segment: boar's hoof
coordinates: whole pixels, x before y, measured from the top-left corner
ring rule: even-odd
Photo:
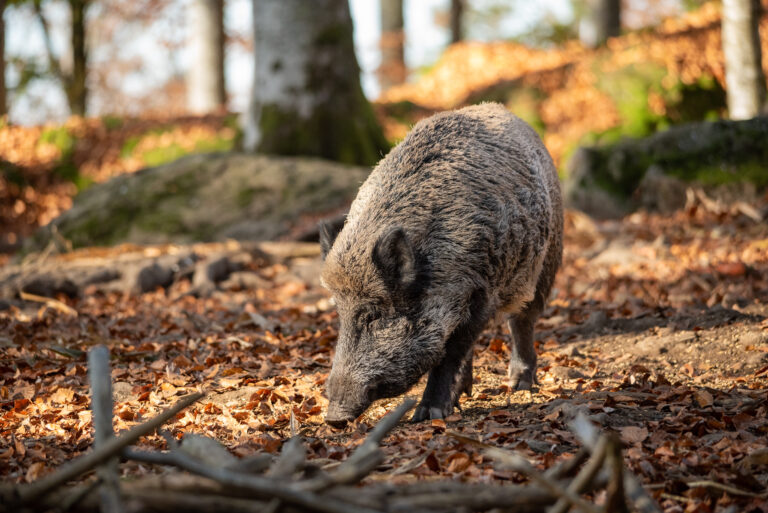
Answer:
[[[525,390],[531,390],[534,379],[531,371],[527,370],[521,371],[510,371],[509,376],[509,388],[514,391]]]
[[[443,408],[420,404],[416,409],[411,419],[412,422],[418,422],[431,419],[441,419],[446,417],[451,414],[453,410],[453,406]]]
[[[344,428],[349,420],[342,418],[338,418],[334,419],[326,417],[325,422],[329,425],[335,428]]]

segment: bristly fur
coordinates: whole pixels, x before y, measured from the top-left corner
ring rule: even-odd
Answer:
[[[535,364],[531,328],[543,308],[562,257],[562,204],[558,178],[552,160],[537,134],[527,124],[498,105],[490,103],[438,114],[420,122],[379,164],[359,190],[343,228],[328,251],[322,275],[323,284],[334,294],[342,324],[328,387],[330,403],[327,419],[353,418],[363,412],[373,399],[405,392],[427,371],[431,371],[427,389],[415,419],[449,415],[461,392],[471,386],[471,345],[493,315],[509,314],[515,343],[509,374],[515,386],[529,387],[534,378]]]

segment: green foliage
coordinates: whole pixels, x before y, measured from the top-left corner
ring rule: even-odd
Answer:
[[[648,64],[641,66],[632,65],[610,73],[597,73],[599,77],[597,87],[612,98],[621,117],[621,124],[602,132],[588,134],[580,141],[580,145],[613,144],[625,137],[645,137],[677,124],[708,120],[712,121],[718,119],[725,110],[726,104],[725,92],[714,78],[704,75],[692,84],[686,84],[679,80],[670,82],[665,69],[653,64]],[[651,109],[649,100],[652,93],[663,101],[664,113],[660,115]]]
[[[141,140],[141,136],[132,136],[127,139],[123,144],[120,153],[121,158],[129,158],[133,153],[136,147]]]
[[[121,128],[124,124],[124,120],[121,117],[112,115],[106,115],[101,118],[102,123],[108,131],[116,130]]]
[[[61,126],[60,127],[48,128],[41,133],[38,144],[52,144],[60,151],[62,158],[70,156],[74,149],[76,140],[65,127]]]
[[[42,132],[37,144],[49,144],[54,146],[59,150],[60,154],[59,160],[54,166],[52,170],[53,174],[61,179],[72,182],[76,187],[79,192],[89,187],[94,181],[90,178],[82,175],[73,160],[74,150],[78,140],[63,126],[46,129]]]

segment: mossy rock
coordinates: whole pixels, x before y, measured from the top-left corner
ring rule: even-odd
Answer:
[[[646,138],[623,139],[613,144],[579,148],[569,162],[565,187],[565,196],[570,205],[601,217],[613,217],[629,212],[641,203],[636,196],[636,191],[649,170],[685,184],[690,183],[711,187],[744,183],[761,190],[768,186],[768,117],[759,117],[750,120],[703,122],[680,125]]]
[[[93,186],[76,197],[72,208],[38,231],[25,246],[28,250],[40,249],[47,244],[55,230],[75,247],[116,244],[126,242],[145,244],[152,243],[210,241],[232,238],[246,240],[270,240],[287,233],[302,214],[327,212],[343,208],[353,199],[360,184],[370,172],[368,168],[347,166],[317,159],[266,156],[237,153],[221,153],[189,156],[168,164],[117,177],[105,183]]]

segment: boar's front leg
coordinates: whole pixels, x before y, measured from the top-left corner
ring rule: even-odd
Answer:
[[[472,343],[474,339],[468,341],[464,340],[460,341],[454,339],[449,341],[455,343],[453,352],[449,349],[444,359],[430,371],[427,384],[420,403],[417,407],[412,418],[413,422],[429,419],[435,419],[444,418],[451,414],[459,399],[462,392],[471,393],[472,375]],[[463,350],[464,354],[458,354]]]
[[[429,419],[445,418],[452,413],[463,391],[471,395],[472,378],[473,344],[484,328],[488,320],[488,316],[485,310],[485,301],[480,300],[479,294],[475,294],[472,302],[470,320],[456,329],[448,339],[446,346],[446,353],[442,361],[430,371],[425,389],[420,403],[417,407],[412,418],[413,422]]]

